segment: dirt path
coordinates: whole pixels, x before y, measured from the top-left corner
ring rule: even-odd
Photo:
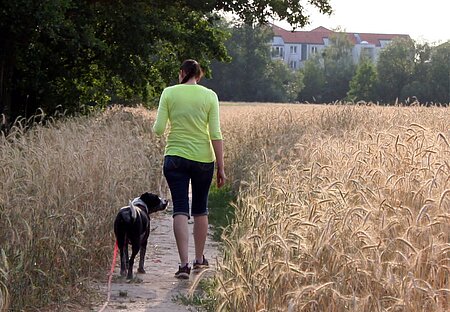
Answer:
[[[167,312],[190,311],[188,307],[174,301],[175,297],[186,295],[196,276],[192,272],[189,280],[179,280],[174,278],[174,274],[178,267],[179,258],[172,230],[172,220],[171,211],[165,211],[152,215],[151,228],[151,232],[148,244],[145,265],[146,274],[134,274],[138,280],[130,283],[123,279],[119,278],[119,273],[118,260],[116,264],[111,290],[111,299],[107,307],[104,311],[107,312],[115,311],[158,312]],[[205,255],[209,260],[211,268],[215,266],[216,259],[218,255],[218,244],[208,236],[205,249]],[[189,243],[189,256],[193,258],[194,254],[193,238],[191,234]],[[107,284],[99,286],[106,301],[106,296]],[[104,302],[95,308],[91,311],[99,311]],[[190,233],[192,233],[193,225],[190,221],[189,227]],[[137,263],[135,263],[134,273],[137,269]]]

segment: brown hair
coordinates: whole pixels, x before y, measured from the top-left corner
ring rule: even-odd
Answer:
[[[180,67],[180,69],[185,75],[181,83],[182,84],[186,83],[189,80],[193,77],[195,77],[198,79],[202,78],[203,72],[198,62],[192,59],[188,59],[184,61]]]

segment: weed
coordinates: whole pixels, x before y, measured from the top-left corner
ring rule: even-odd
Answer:
[[[190,306],[190,310],[194,309],[195,311],[212,312],[216,311],[216,306],[217,302],[215,290],[217,286],[217,281],[212,277],[204,278],[200,280],[195,291],[191,294],[185,295],[179,295],[174,297],[174,301],[178,302],[186,306]]]
[[[236,197],[233,192],[229,185],[227,185],[219,189],[214,185],[212,185],[209,195],[209,220],[210,224],[214,226],[213,238],[218,241],[223,233],[223,229],[233,222],[234,218],[234,210],[231,204],[235,199]]]

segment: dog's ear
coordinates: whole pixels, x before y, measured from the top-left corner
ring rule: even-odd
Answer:
[[[149,209],[153,207],[157,206],[161,203],[160,199],[157,195],[150,193],[146,192],[140,196],[140,199],[146,204]]]

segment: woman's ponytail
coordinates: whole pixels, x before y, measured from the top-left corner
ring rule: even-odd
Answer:
[[[201,77],[203,73],[201,68],[197,61],[190,59],[184,61],[180,67],[180,69],[184,74],[185,75],[181,82],[181,84],[183,84],[190,80],[192,77],[201,78]]]

